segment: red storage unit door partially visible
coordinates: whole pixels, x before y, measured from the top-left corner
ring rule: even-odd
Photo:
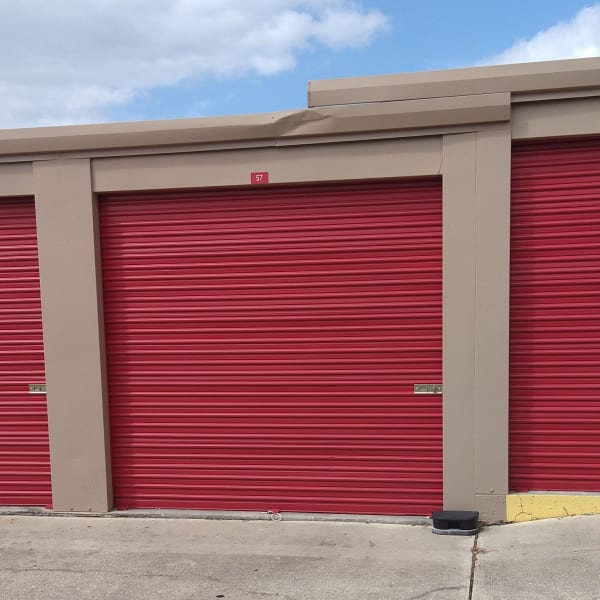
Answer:
[[[45,377],[35,212],[33,199],[0,199],[0,453],[0,505],[24,505],[51,506],[51,488],[46,395],[29,393],[29,384],[44,384]]]
[[[442,221],[441,182],[437,179],[416,182],[309,186],[108,197],[101,200],[100,207],[115,506],[119,508],[187,508],[424,515],[442,507],[442,397],[414,395],[413,384],[442,382]]]
[[[600,138],[579,140],[518,143],[513,149],[510,365],[510,488],[516,491],[548,490],[600,492]]]

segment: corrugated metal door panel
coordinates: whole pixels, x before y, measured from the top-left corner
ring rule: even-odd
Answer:
[[[417,182],[271,188],[103,198],[100,207],[115,503],[119,507],[272,510],[386,514],[425,514],[442,506],[442,397],[413,395],[414,383],[441,383],[442,248],[441,181]]]
[[[578,140],[518,143],[513,150],[511,264],[510,392],[510,487],[517,491],[543,490],[586,491],[600,492],[600,138]]]
[[[29,383],[45,383],[45,376],[35,212],[33,199],[0,199],[0,505],[34,505],[51,507],[51,489],[46,396],[29,394]]]

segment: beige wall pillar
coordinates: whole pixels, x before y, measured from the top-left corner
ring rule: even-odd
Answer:
[[[476,155],[476,246],[475,379],[475,479],[476,507],[488,521],[504,520],[508,480],[509,343],[510,209],[511,167],[511,137],[510,124],[497,129],[478,132]]]
[[[476,171],[476,133],[445,135],[443,143],[443,377],[444,402],[443,406],[444,500],[444,509],[473,509],[475,501],[475,461],[474,454],[475,418],[474,413],[475,395],[475,269]]]
[[[444,508],[449,509],[478,509],[485,521],[504,520],[508,473],[508,345],[509,309],[510,184],[511,127],[507,124],[491,129],[477,132],[445,136],[443,145],[444,239],[444,324],[443,328],[444,380]]]
[[[41,290],[43,309],[47,391],[53,497],[55,511],[85,511],[102,512],[111,508],[112,499],[108,434],[108,421],[104,365],[102,302],[96,206],[92,192],[90,160],[86,159],[60,159],[34,162],[33,169],[40,264]]]

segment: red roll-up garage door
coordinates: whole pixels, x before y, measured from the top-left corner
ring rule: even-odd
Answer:
[[[522,143],[513,148],[511,286],[510,381],[510,488],[517,491],[543,490],[600,491],[600,138],[580,140]]]
[[[0,505],[28,505],[51,506],[51,489],[46,395],[29,393],[29,384],[44,384],[45,377],[35,212],[33,199],[0,199],[0,453]]]
[[[416,182],[270,188],[103,198],[100,207],[115,503],[117,507],[223,509],[425,515],[442,505],[442,397],[413,395],[414,383],[441,383],[442,246],[441,183],[438,179]]]

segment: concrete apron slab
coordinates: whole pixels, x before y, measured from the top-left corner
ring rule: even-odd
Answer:
[[[600,596],[600,577],[597,570],[600,560],[600,515],[594,515],[511,524],[503,526],[486,528],[480,532],[476,554],[476,566],[474,572],[473,600],[500,600],[520,598],[530,600],[598,600]]]
[[[428,526],[374,523],[237,521],[194,519],[101,519],[90,517],[43,518],[35,516],[0,515],[0,597],[15,600],[55,600],[115,598],[150,600],[154,598],[185,599],[205,599],[218,598],[241,600],[263,598],[326,600],[349,599],[439,600],[467,599],[469,587],[472,538],[434,536]]]

